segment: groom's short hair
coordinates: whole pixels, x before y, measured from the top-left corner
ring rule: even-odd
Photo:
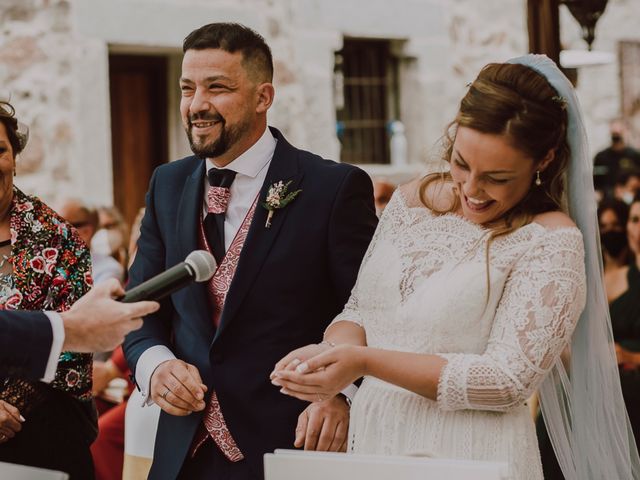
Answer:
[[[219,22],[205,25],[191,32],[185,39],[183,43],[183,52],[185,53],[189,50],[220,49],[230,53],[241,52],[243,57],[242,64],[249,74],[252,80],[260,82],[272,82],[273,74],[273,63],[271,51],[262,36],[250,28],[238,23],[231,23]]]

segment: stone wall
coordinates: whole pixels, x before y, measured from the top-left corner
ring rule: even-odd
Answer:
[[[82,141],[75,135],[73,114],[74,90],[73,85],[74,53],[75,47],[71,31],[70,16],[71,3],[66,0],[3,0],[0,5],[0,97],[11,102],[16,109],[19,120],[30,126],[30,138],[27,147],[18,160],[16,184],[29,192],[35,192],[47,198],[53,197],[60,192],[73,192],[74,188],[72,165],[75,142]]]
[[[437,155],[432,147],[454,115],[466,87],[483,65],[527,52],[526,0],[397,0],[391,9],[387,0],[137,0],[0,0],[0,95],[10,95],[21,119],[31,127],[31,141],[19,161],[17,184],[28,192],[40,194],[49,202],[63,196],[81,196],[100,204],[112,201],[112,186],[108,76],[108,51],[122,50],[132,52],[154,51],[170,55],[173,75],[179,68],[180,46],[185,34],[205,22],[221,20],[242,22],[262,32],[273,50],[276,67],[276,102],[270,114],[270,123],[282,129],[293,143],[331,158],[339,158],[339,145],[336,138],[333,90],[333,53],[341,48],[344,36],[395,39],[400,46],[401,117],[406,126],[410,161],[417,165]],[[606,145],[608,120],[619,114],[619,84],[616,64],[580,71],[579,94],[586,112],[593,149]],[[636,0],[612,0],[598,26],[595,48],[615,52],[618,39],[640,38],[634,19],[640,18],[640,3]],[[176,92],[167,93],[170,110],[170,152],[173,157],[187,152],[179,121]],[[562,39],[566,47],[583,48],[576,23],[564,10],[562,16]],[[387,167],[381,173],[393,174]]]

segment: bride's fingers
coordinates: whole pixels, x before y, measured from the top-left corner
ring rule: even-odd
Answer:
[[[319,372],[313,372],[306,374],[302,374],[295,371],[284,371],[276,372],[275,377],[273,381],[279,382],[283,381],[290,382],[301,385],[316,387],[325,383],[326,374],[324,370]]]
[[[298,392],[294,390],[290,390],[285,388],[281,388],[280,392],[286,395],[305,401],[313,403],[318,402],[324,401],[328,399],[333,397],[336,393],[322,393],[318,392],[310,393],[306,393]]]
[[[296,368],[297,373],[304,374],[308,372],[313,372],[324,369],[337,360],[333,351],[330,350],[315,356],[299,364]]]
[[[311,386],[307,385],[301,385],[297,383],[288,381],[281,379],[278,381],[273,381],[274,385],[279,386],[288,390],[294,391],[298,393],[312,393],[317,392],[323,390],[322,386],[316,385]]]
[[[296,358],[295,358],[283,369],[286,371],[295,371],[299,364],[303,363],[302,362],[300,359]]]
[[[278,371],[283,370],[295,359],[296,359],[297,351],[296,349],[288,354],[275,364],[274,370],[272,374]]]

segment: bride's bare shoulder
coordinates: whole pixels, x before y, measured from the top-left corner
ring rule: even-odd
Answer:
[[[429,210],[442,211],[449,210],[455,201],[455,196],[452,183],[443,178],[435,178],[427,183],[425,188],[423,184],[428,181],[426,177],[422,177],[400,186],[399,188],[406,203],[409,208],[419,207],[423,207],[427,208],[422,200],[421,195],[430,207]]]

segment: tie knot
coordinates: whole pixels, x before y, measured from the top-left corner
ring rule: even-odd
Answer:
[[[233,182],[235,178],[237,172],[229,169],[223,169],[211,168],[208,173],[209,186],[214,187],[229,188]]]

